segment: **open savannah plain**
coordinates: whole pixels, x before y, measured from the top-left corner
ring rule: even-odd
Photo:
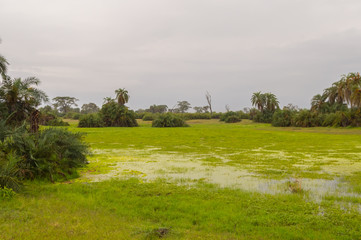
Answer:
[[[92,152],[87,166],[81,169],[79,178],[57,183],[27,181],[24,192],[7,201],[0,201],[0,239],[173,239],[361,239],[361,160],[361,129],[319,128],[280,128],[245,120],[239,123],[226,124],[217,120],[192,120],[187,122],[191,127],[179,128],[151,128],[150,122],[139,120],[140,128],[76,128],[77,121],[72,120],[69,130],[86,133],[85,140],[90,146]]]

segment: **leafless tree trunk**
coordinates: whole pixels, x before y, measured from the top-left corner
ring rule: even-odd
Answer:
[[[212,105],[211,96],[209,92],[207,90],[205,97],[206,95],[206,99],[208,103],[211,115],[212,118],[212,113],[213,113],[212,109]]]

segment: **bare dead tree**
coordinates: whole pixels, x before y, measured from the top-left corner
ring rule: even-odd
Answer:
[[[205,94],[206,98],[206,99],[208,103],[210,111],[211,117],[213,112],[212,109],[212,103],[211,99],[212,101],[210,93],[207,91],[206,92],[206,96]]]

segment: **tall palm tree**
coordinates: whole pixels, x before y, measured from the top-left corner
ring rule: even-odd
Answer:
[[[311,101],[311,110],[314,111],[320,111],[325,104],[326,103],[327,95],[322,94],[324,95],[322,95],[318,94],[314,96]]]
[[[252,105],[256,107],[262,112],[263,112],[265,103],[265,99],[264,94],[263,94],[260,92],[256,92],[255,94],[254,92],[251,98],[251,101]]]
[[[115,90],[116,96],[118,103],[120,106],[124,106],[128,101],[130,97],[128,94],[128,91],[123,88],[118,88],[120,89]]]
[[[14,114],[13,120],[18,121],[22,121],[34,111],[37,106],[39,106],[43,102],[49,101],[47,95],[42,91],[34,87],[40,85],[40,80],[34,77],[30,77],[23,80],[20,78],[11,79],[10,77],[6,77],[3,81],[0,88],[0,98],[2,98],[4,102],[7,107],[9,115]]]
[[[277,98],[274,94],[270,93],[265,93],[264,96],[265,102],[265,106],[267,110],[273,112],[277,109],[279,108],[279,102]]]
[[[343,75],[341,79],[337,84],[338,88],[338,93],[345,103],[350,104],[351,108],[352,108],[359,105],[357,94],[358,96],[358,91],[361,87],[361,78],[360,73],[350,73],[347,75]]]
[[[7,66],[9,64],[5,58],[5,56],[4,58],[1,54],[0,57],[0,74],[3,79],[5,79],[6,78]]]
[[[322,95],[332,106],[334,103],[338,103],[342,104],[344,102],[340,95],[338,93],[338,88],[339,82],[335,82],[331,87],[325,89]]]

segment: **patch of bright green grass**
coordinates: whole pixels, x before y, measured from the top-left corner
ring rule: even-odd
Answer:
[[[149,122],[140,122],[140,128],[76,128],[74,121],[69,129],[87,133],[85,139],[92,147],[94,154],[89,157],[90,164],[80,171],[82,177],[63,184],[29,183],[24,192],[16,195],[12,200],[0,201],[0,239],[158,239],[162,237],[166,239],[361,239],[361,215],[359,210],[361,189],[361,129],[309,128],[274,128],[267,124],[254,124],[247,120],[234,124],[221,123],[217,120],[189,120],[190,128],[151,128]],[[248,174],[246,180],[256,187],[247,191],[208,184],[213,176],[241,179],[243,174]],[[315,200],[312,196],[313,192],[305,188],[313,183],[317,192],[327,185],[340,185],[345,192],[326,193]],[[268,183],[279,183],[281,189],[272,194],[265,194],[257,188],[257,181]],[[107,175],[111,177],[120,176],[121,180],[90,182],[93,176]],[[159,174],[165,179],[161,180],[144,181],[152,174]],[[181,177],[173,180],[168,178],[168,174],[180,174]],[[150,175],[146,171],[148,166],[154,168]]]
[[[179,186],[162,181],[158,181],[151,183],[142,183],[135,179],[119,181],[108,181],[97,183],[83,183],[52,185],[48,184],[30,185],[32,191],[17,197],[10,202],[0,202],[0,235],[2,239],[145,239],[151,236],[154,229],[164,228],[169,229],[166,238],[171,239],[349,239],[357,239],[361,237],[361,215],[354,209],[343,210],[337,207],[305,201],[302,196],[297,194],[289,195],[282,194],[274,196],[228,189],[221,189],[212,185],[200,183],[192,188],[185,186]]]

